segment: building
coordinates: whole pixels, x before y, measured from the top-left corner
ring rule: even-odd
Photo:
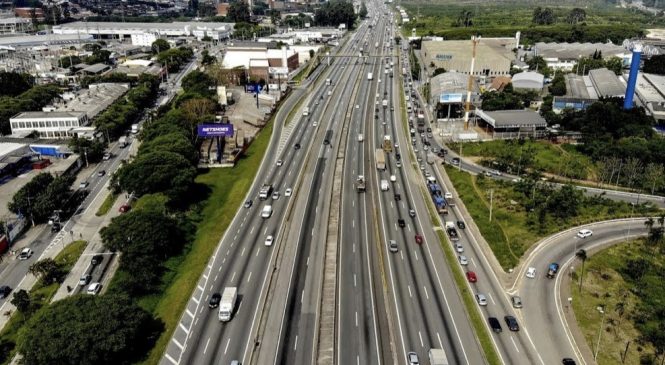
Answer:
[[[470,72],[471,61],[473,52],[473,44],[471,40],[451,40],[449,41],[423,41],[420,52],[425,66],[431,75],[436,68],[443,68],[449,71],[454,71],[466,74]],[[474,75],[481,76],[489,76],[510,75],[511,63],[515,58],[512,48],[517,47],[517,40],[513,38],[482,38],[476,46],[476,57],[474,71]]]
[[[117,39],[122,40],[126,39],[140,43],[135,45],[143,45],[151,39],[164,38],[194,37],[200,40],[207,36],[214,40],[218,41],[228,39],[233,32],[234,24],[230,23],[200,22],[142,23],[100,22],[73,22],[52,27],[54,34],[87,34],[99,39]]]
[[[29,19],[17,17],[12,17],[8,18],[0,18],[0,34],[9,34],[22,33],[27,32],[32,30],[32,21]]]
[[[166,73],[166,68],[160,66],[156,64],[151,60],[134,59],[136,60],[128,60],[123,63],[113,70],[114,73],[123,73],[130,77],[138,78],[142,73],[159,76],[164,76]]]
[[[514,89],[522,89],[540,91],[544,88],[544,77],[542,74],[535,72],[529,71],[515,74],[512,78],[512,84]]]
[[[626,68],[630,65],[632,55],[630,51],[621,46],[610,43],[550,43],[538,42],[533,48],[534,56],[541,56],[550,68],[571,71],[581,57],[590,57],[596,52],[600,52],[604,60],[613,57],[617,57],[621,59]]]
[[[14,8],[14,12],[16,16],[22,18],[29,19],[31,20],[33,16],[33,12],[34,10],[34,15],[37,20],[41,22],[45,20],[44,15],[42,8],[31,8],[25,7],[23,8]]]
[[[510,110],[490,111],[476,110],[475,114],[478,119],[478,126],[484,129],[496,139],[533,138],[541,138],[545,136],[547,124],[545,120],[539,113],[528,109],[523,110]]]
[[[619,81],[619,79],[614,72],[609,70],[606,67],[589,71],[589,78],[597,95],[600,97],[619,97],[623,98],[625,95],[626,85]]]
[[[653,74],[638,73],[636,88],[637,102],[643,106],[657,121],[665,121],[665,76]]]
[[[240,67],[248,71],[249,76],[259,79],[262,79],[266,81],[284,79],[291,72],[297,69],[299,65],[299,55],[295,50],[284,47],[281,49],[268,49],[266,44],[253,43],[246,45],[228,47],[221,65],[225,68],[231,69]]]
[[[430,104],[435,106],[437,119],[452,119],[460,117],[462,113],[466,99],[469,76],[458,72],[445,72],[432,78],[430,82]],[[471,98],[472,103],[478,101],[480,96],[480,89],[474,77]]]
[[[26,135],[31,133],[36,130],[42,138],[67,138],[72,136],[69,132],[70,129],[83,126],[88,125],[89,121],[85,112],[80,111],[76,112],[70,112],[58,111],[46,112],[41,111],[37,112],[23,112],[16,115],[10,119],[10,123],[12,134],[18,136],[22,134]]]

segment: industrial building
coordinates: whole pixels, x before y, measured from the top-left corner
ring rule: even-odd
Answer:
[[[434,105],[436,110],[437,119],[450,119],[459,118],[462,113],[466,99],[469,76],[458,72],[445,72],[432,78],[430,82],[430,105]],[[471,102],[477,102],[480,97],[480,90],[477,82],[474,77],[472,85]]]
[[[612,57],[616,57],[620,58],[626,67],[630,65],[631,57],[631,52],[622,46],[617,45],[610,43],[551,43],[537,42],[533,48],[533,55],[542,57],[550,68],[571,71],[581,57],[591,57],[595,52],[600,52],[603,59],[608,59]]]
[[[17,17],[11,17],[7,18],[0,18],[0,34],[9,34],[22,33],[27,32],[32,30],[32,21],[29,19]]]
[[[224,40],[229,38],[233,32],[234,27],[233,23],[198,22],[144,23],[97,22],[74,22],[55,26],[53,28],[53,33],[57,34],[84,35],[91,35],[96,38],[109,39],[117,39],[122,40],[126,38],[131,40],[135,45],[150,46],[154,40],[161,38],[194,37],[200,40],[206,36],[211,38],[216,41]]]
[[[620,81],[618,76],[614,72],[609,70],[606,67],[589,71],[589,78],[596,92],[599,97],[624,97],[626,90],[626,85]]]
[[[436,68],[443,68],[449,71],[454,71],[465,74],[469,74],[470,70],[473,51],[473,42],[470,40],[449,40],[447,41],[423,41],[420,52],[425,65],[430,76]],[[477,76],[489,76],[510,75],[511,62],[516,58],[512,50],[518,46],[519,38],[481,38],[476,47],[476,60],[473,74]]]
[[[545,120],[539,113],[528,109],[523,110],[510,110],[490,111],[476,110],[475,114],[477,118],[478,126],[482,128],[495,139],[512,139],[524,137],[541,138],[545,136],[547,124]]]
[[[512,78],[512,84],[514,89],[519,89],[539,91],[543,90],[544,84],[544,76],[539,73],[531,71],[514,74]]]
[[[644,107],[656,120],[665,121],[665,76],[653,74],[640,73],[637,77],[636,88],[636,92],[638,103]]]
[[[299,58],[298,54],[295,50],[284,47],[281,49],[268,49],[266,44],[255,44],[248,45],[227,47],[222,64],[223,67],[229,69],[240,67],[247,70],[250,77],[267,80],[282,78],[286,76],[292,71],[298,68],[299,64]]]

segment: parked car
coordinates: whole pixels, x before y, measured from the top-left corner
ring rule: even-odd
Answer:
[[[469,272],[466,272],[466,276],[469,282],[473,283],[477,282],[477,277],[475,273],[476,272],[471,271],[467,271]]]
[[[217,292],[215,293],[213,293],[209,301],[209,308],[216,308],[218,307],[221,300],[221,294]]]

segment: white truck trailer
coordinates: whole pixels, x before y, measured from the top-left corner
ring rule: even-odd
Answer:
[[[219,320],[223,322],[227,322],[231,320],[233,316],[234,309],[236,304],[237,296],[237,287],[226,287],[223,291],[219,307]]]

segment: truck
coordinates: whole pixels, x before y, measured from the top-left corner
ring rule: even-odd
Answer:
[[[304,107],[303,112],[303,116],[308,116],[309,114],[309,107],[305,106],[307,107]]]
[[[428,177],[427,182],[427,186],[433,201],[436,207],[439,214],[448,214],[447,204],[446,200],[442,194],[441,189],[439,185],[434,177]]]
[[[237,297],[237,287],[225,287],[222,294],[219,306],[219,312],[218,316],[220,322],[229,322],[232,318],[236,303]]]
[[[128,137],[124,136],[121,136],[118,141],[119,147],[122,148],[126,147],[129,143],[128,142]]]
[[[259,195],[259,199],[264,200],[268,199],[271,195],[273,190],[273,188],[271,184],[265,184],[260,188]]]
[[[272,206],[270,205],[265,205],[262,210],[261,217],[264,218],[270,218],[270,217],[272,214]]]
[[[392,152],[393,150],[393,146],[391,140],[391,136],[389,135],[385,135],[384,137],[383,146],[383,150],[388,153]]]
[[[383,179],[380,182],[380,187],[382,191],[388,191],[389,189],[389,184],[387,180]]]
[[[366,190],[366,182],[364,176],[361,175],[360,174],[356,180],[355,185],[357,192],[365,192]]]
[[[442,349],[431,348],[429,351],[429,360],[431,365],[449,365],[449,364],[445,351]]]
[[[381,149],[376,149],[375,154],[376,166],[378,170],[385,170],[386,168],[385,152]]]
[[[445,192],[444,197],[445,198],[448,205],[452,207],[455,206],[455,201],[452,193],[449,192]]]
[[[367,80],[371,81],[372,79],[373,81],[373,73],[369,72],[367,75]]]
[[[446,231],[449,236],[451,241],[455,241],[459,240],[459,237],[457,231],[455,227],[455,223],[451,221],[446,221],[445,226]]]
[[[405,67],[403,67],[402,70],[402,75],[405,76],[407,75],[407,72]]]
[[[377,41],[375,44],[375,48],[378,48],[379,47],[379,43]]]
[[[417,116],[417,125],[421,127],[423,127],[425,124],[425,118],[424,114],[420,113]]]
[[[382,104],[383,107],[386,108],[388,107],[388,101],[385,99],[383,99]]]
[[[139,125],[137,124],[132,124],[131,127],[131,133],[133,134],[137,134],[139,131]]]
[[[326,81],[326,86],[331,86],[332,84],[332,82],[330,78],[327,78]]]

